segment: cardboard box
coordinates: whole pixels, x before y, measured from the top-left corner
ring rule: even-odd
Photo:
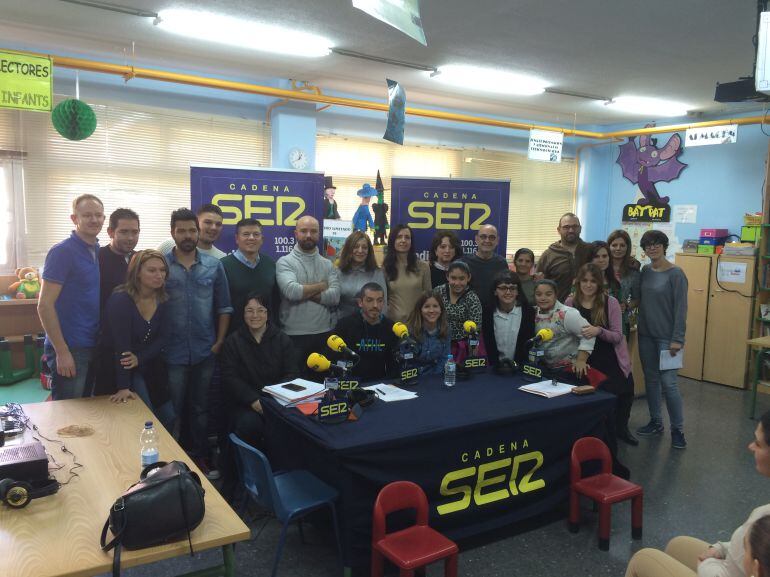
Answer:
[[[713,245],[705,245],[702,244],[698,245],[698,254],[714,254],[715,252],[715,246]]]
[[[700,245],[706,245],[715,246],[724,244],[726,240],[726,237],[702,237],[698,240]]]
[[[755,242],[758,240],[761,227],[759,226],[747,225],[749,226],[742,226],[741,231],[740,238],[742,242]]]
[[[728,229],[701,229],[700,233],[700,237],[712,238],[723,237],[728,237],[729,233]]]

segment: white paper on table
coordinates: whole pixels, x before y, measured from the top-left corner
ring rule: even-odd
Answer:
[[[546,380],[541,382],[524,385],[519,387],[520,390],[545,397],[550,398],[563,395],[571,392],[574,386],[569,384],[556,382],[555,385],[553,380]]]
[[[407,391],[393,385],[378,383],[379,384],[364,387],[364,389],[375,391],[381,401],[389,402],[417,398],[417,394],[415,392]]]
[[[660,351],[659,369],[664,370],[679,369],[683,367],[683,356],[684,348],[682,348],[672,357],[669,349]]]

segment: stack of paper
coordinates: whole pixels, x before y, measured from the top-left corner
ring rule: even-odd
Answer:
[[[322,396],[326,392],[323,384],[299,378],[288,382],[264,387],[262,391],[274,397],[279,404],[285,405]]]
[[[417,396],[416,392],[407,391],[393,385],[379,383],[375,385],[364,387],[365,389],[374,391],[380,399],[386,402],[396,401],[416,398]]]
[[[570,393],[575,386],[563,383],[557,383],[555,385],[553,380],[548,380],[521,386],[519,389],[523,391],[545,397],[550,398]]]

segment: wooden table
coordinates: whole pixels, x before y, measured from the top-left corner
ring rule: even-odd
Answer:
[[[61,440],[83,466],[77,470],[79,476],[60,488],[55,495],[34,500],[24,509],[13,509],[0,504],[0,577],[20,577],[89,576],[111,572],[112,554],[103,552],[99,544],[101,529],[115,500],[131,485],[137,481],[140,473],[139,436],[146,420],[155,420],[144,403],[138,400],[115,404],[105,397],[57,401],[22,405],[26,415],[47,439]],[[205,492],[206,513],[203,521],[191,534],[194,551],[223,546],[224,565],[197,574],[230,576],[234,574],[232,544],[250,538],[250,531],[164,428],[158,425],[161,460],[182,460],[200,475]],[[189,543],[185,540],[171,544],[122,553],[121,564],[124,568],[189,554]],[[48,453],[64,468],[54,473],[59,482],[67,481],[73,460],[72,455],[62,452],[59,444],[41,439]],[[92,436],[77,438],[61,438],[56,431],[68,425],[90,425],[96,431]],[[29,431],[25,440],[32,440]]]
[[[750,347],[759,349],[756,354],[754,378],[752,388],[752,399],[750,413],[750,418],[754,419],[756,407],[757,391],[760,380],[762,359],[770,347],[770,336],[766,336],[756,338],[748,339],[747,343]]]

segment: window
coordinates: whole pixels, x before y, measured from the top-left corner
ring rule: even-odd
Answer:
[[[97,116],[97,129],[88,139],[76,142],[64,139],[52,128],[49,115],[0,109],[0,147],[22,152],[25,209],[23,216],[26,221],[26,248],[22,256],[25,264],[41,266],[49,247],[70,235],[72,227],[69,217],[73,198],[84,193],[96,194],[104,203],[107,216],[118,207],[132,208],[139,214],[141,222],[140,248],[154,247],[169,237],[169,216],[174,209],[190,205],[189,166],[195,165],[240,166],[270,166],[270,134],[268,126],[261,122],[121,104],[90,103]],[[99,240],[108,243],[106,224]],[[16,208],[14,218],[19,220],[19,212]]]

